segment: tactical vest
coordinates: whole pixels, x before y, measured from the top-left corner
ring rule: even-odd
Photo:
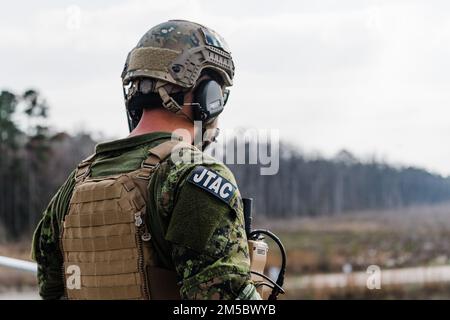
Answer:
[[[90,177],[90,168],[93,162],[93,156],[81,162],[77,169],[75,187],[69,205],[69,210],[64,220],[61,237],[61,246],[63,254],[65,295],[69,299],[179,299],[179,287],[176,282],[176,272],[158,267],[149,229],[147,210],[149,181],[156,170],[180,141],[167,141],[149,150],[148,157],[142,163],[140,168],[132,172],[96,178]]]

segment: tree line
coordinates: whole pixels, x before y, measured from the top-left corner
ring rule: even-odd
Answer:
[[[4,90],[0,92],[0,241],[25,237],[29,238],[43,211],[53,195],[79,161],[93,149],[95,142],[88,134],[79,133],[73,136],[66,133],[52,133],[48,126],[48,105],[38,91],[31,89],[19,94]]]
[[[259,165],[230,165],[239,183],[239,187],[243,196],[254,198],[255,207],[258,214],[275,217],[334,215],[352,211],[393,209],[409,206],[427,204],[433,204],[450,200],[450,177],[445,177],[414,167],[396,167],[376,160],[366,161],[360,161],[349,152],[344,150],[338,153],[334,158],[328,159],[318,157],[312,158],[300,153],[286,145],[280,147],[280,151],[289,154],[289,156],[280,156],[279,174],[268,176],[260,175]]]
[[[378,161],[364,162],[357,159],[348,152],[343,151],[333,158],[329,159],[319,157],[311,158],[297,151],[295,147],[282,144],[280,148],[280,162],[278,175],[262,176],[258,165],[229,165],[236,176],[242,195],[255,198],[256,213],[272,217],[313,216],[336,214],[343,212],[370,209],[388,209],[417,204],[430,204],[450,200],[450,179],[416,168],[409,167],[397,168]],[[0,92],[0,241],[30,236],[43,211],[51,198],[80,160],[92,153],[96,142],[89,133],[68,134],[64,132],[54,133],[48,126],[48,105],[37,90],[28,90],[19,94],[4,90]]]

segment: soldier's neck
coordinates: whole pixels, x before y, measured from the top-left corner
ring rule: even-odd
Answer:
[[[172,132],[176,131],[177,135],[182,136],[184,141],[193,141],[194,133],[194,126],[188,119],[180,115],[177,115],[167,110],[160,108],[155,109],[144,109],[143,114],[139,123],[129,136],[135,136],[155,132]]]

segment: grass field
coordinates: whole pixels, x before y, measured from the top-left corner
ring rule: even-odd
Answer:
[[[425,266],[446,265],[450,263],[450,204],[435,206],[424,206],[398,210],[379,212],[370,211],[344,214],[330,217],[310,218],[271,221],[262,219],[257,220],[256,226],[270,228],[278,234],[284,243],[288,253],[288,276],[295,277],[309,274],[342,272],[344,267],[353,271],[365,271],[369,265],[378,265],[382,270],[386,269]],[[431,298],[450,298],[450,284],[446,283],[435,284],[397,286],[380,290],[369,290],[365,288],[349,288],[334,290],[312,290],[305,292],[289,292],[286,298]],[[268,266],[276,266],[279,259],[275,249],[272,249],[273,254],[269,255]]]
[[[377,265],[383,270],[422,266],[450,265],[450,204],[435,206],[425,206],[399,210],[378,212],[372,211],[345,214],[329,217],[274,220],[269,220],[256,216],[254,226],[268,228],[276,232],[285,244],[288,256],[287,283],[291,279],[314,274],[341,273],[344,267],[353,271],[365,271],[369,265]],[[389,286],[383,286],[381,290],[369,290],[364,287],[348,287],[336,289],[328,288],[315,288],[288,291],[284,298],[293,299],[419,299],[450,299],[450,283],[426,283]],[[6,291],[35,289],[35,276],[0,268],[0,294]],[[24,241],[16,244],[0,245],[0,255],[29,260],[29,242]],[[268,266],[276,266],[280,258],[276,251],[271,245]]]

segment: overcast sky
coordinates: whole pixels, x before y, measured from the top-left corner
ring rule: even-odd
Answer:
[[[72,132],[82,128],[116,137],[126,136],[127,128],[121,88],[120,75],[126,55],[149,28],[168,19],[188,19],[204,24],[222,34],[230,45],[236,66],[236,76],[230,99],[221,121],[221,128],[255,127],[280,130],[281,136],[300,146],[306,151],[319,151],[328,157],[344,147],[359,156],[376,155],[394,163],[420,166],[450,176],[450,1],[260,1],[188,1],[133,1],[42,0],[38,1],[16,1],[3,3],[0,12],[0,88],[18,91],[33,87],[41,91],[51,106],[51,122],[54,127]]]

